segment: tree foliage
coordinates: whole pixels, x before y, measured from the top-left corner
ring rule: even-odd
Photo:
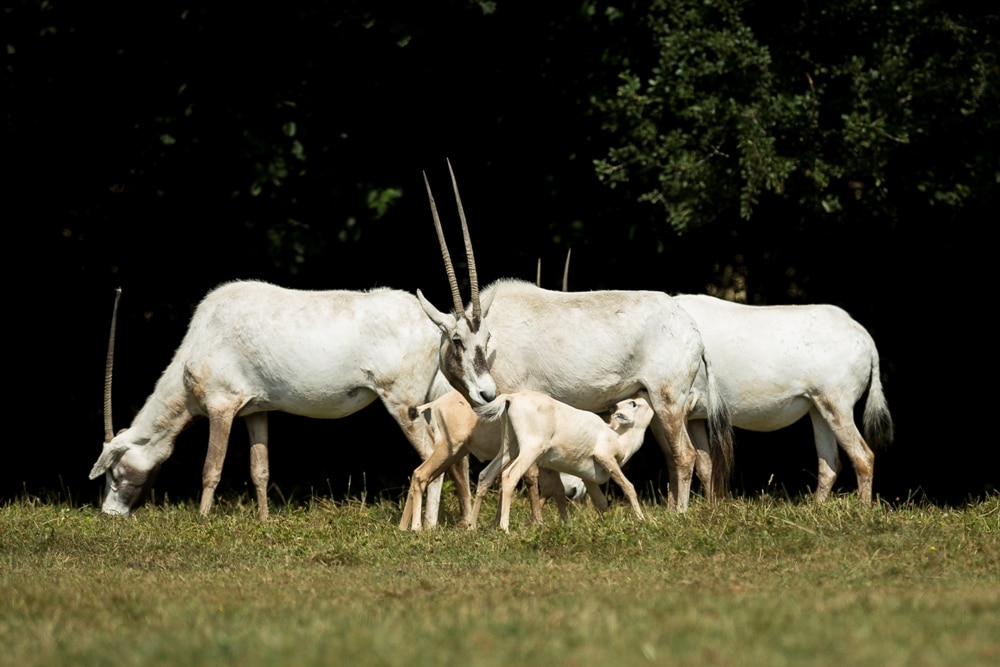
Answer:
[[[815,220],[853,213],[894,218],[914,198],[923,205],[959,208],[995,184],[1000,173],[995,149],[984,153],[983,146],[998,139],[997,16],[988,14],[962,15],[939,3],[919,0],[884,3],[856,0],[839,3],[761,3],[748,0],[656,0],[643,10],[650,50],[621,71],[618,89],[595,103],[604,128],[613,137],[606,155],[594,161],[600,180],[654,205],[677,232],[737,213],[748,220],[762,204],[792,203],[800,220]]]

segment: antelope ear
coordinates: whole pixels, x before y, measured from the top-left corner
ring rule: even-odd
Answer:
[[[431,321],[435,323],[441,331],[447,335],[454,331],[457,325],[457,321],[455,317],[449,314],[443,313],[435,308],[422,294],[419,288],[416,292],[416,296],[422,308]]]
[[[115,445],[109,443],[105,443],[102,453],[94,465],[89,475],[89,479],[93,480],[110,470],[122,457],[128,449],[128,444],[123,443]]]
[[[487,294],[484,299],[482,295],[480,297],[480,305],[483,319],[485,319],[487,315],[498,290],[496,289],[492,289]]]

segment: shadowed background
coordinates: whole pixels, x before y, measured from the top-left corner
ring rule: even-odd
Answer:
[[[936,502],[959,502],[995,489],[988,397],[989,335],[986,231],[996,209],[998,160],[996,15],[918,1],[884,14],[852,2],[825,15],[793,1],[764,18],[755,2],[723,2],[714,14],[688,2],[523,7],[454,0],[425,7],[402,2],[286,3],[267,12],[216,3],[108,3],[102,10],[52,2],[14,2],[4,10],[3,88],[5,177],[10,329],[15,329],[9,417],[25,425],[0,470],[0,497],[60,494],[84,503],[96,501],[100,484],[86,479],[102,443],[102,377],[114,287],[122,287],[114,391],[115,429],[126,427],[178,347],[195,304],[220,281],[257,278],[296,288],[421,288],[439,307],[451,303],[420,174],[427,170],[454,249],[460,241],[444,161],[450,157],[460,184],[483,284],[507,275],[532,280],[541,257],[544,286],[558,288],[566,249],[573,249],[572,290],[611,288],[713,293],[761,304],[828,302],[844,307],[871,332],[880,350],[885,389],[897,428],[894,446],[876,454],[875,492],[890,500],[924,493]],[[271,418],[272,499],[401,493],[418,458],[378,403],[343,421],[315,421],[274,413]],[[814,483],[816,459],[808,420],[778,434],[737,433],[736,493],[803,492]],[[182,434],[155,487],[158,497],[197,497],[208,426],[199,421]],[[626,471],[640,489],[666,491],[662,456],[650,438]],[[220,491],[243,491],[249,482],[245,426],[236,424]],[[687,39],[704,61],[675,51]],[[854,489],[849,464],[837,489]],[[906,40],[877,37],[887,25]]]

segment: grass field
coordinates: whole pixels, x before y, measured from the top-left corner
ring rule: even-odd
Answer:
[[[242,665],[798,665],[999,665],[1000,655],[1000,495],[959,508],[942,508],[920,503],[864,508],[852,497],[838,497],[819,508],[804,500],[738,499],[713,506],[696,501],[686,515],[669,514],[664,506],[647,504],[650,520],[639,523],[620,505],[601,520],[589,508],[577,508],[564,526],[548,506],[543,527],[526,526],[525,500],[518,500],[509,536],[484,527],[472,533],[451,525],[417,535],[396,529],[402,507],[388,500],[372,505],[314,500],[301,507],[282,507],[262,526],[247,499],[223,498],[209,519],[200,518],[193,504],[145,506],[130,521],[106,517],[94,508],[21,500],[0,508],[0,665]]]

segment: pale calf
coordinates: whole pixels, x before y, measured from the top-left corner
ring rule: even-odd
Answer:
[[[499,420],[480,419],[464,397],[457,391],[452,391],[431,402],[412,408],[409,415],[412,420],[424,420],[431,444],[431,453],[412,475],[407,499],[399,525],[400,529],[421,530],[422,498],[429,485],[448,469],[463,460],[470,453],[482,461],[494,460],[500,452],[503,426]],[[566,519],[566,488],[559,474],[551,470],[539,470],[534,466],[523,475],[532,507],[532,516],[535,521],[541,521],[541,506],[544,498],[555,498],[562,519]],[[463,517],[468,517],[467,526],[475,529],[483,493],[491,486],[493,478],[487,479],[489,468],[485,468],[479,478],[475,508],[469,508],[471,498],[467,486],[457,489]],[[566,485],[571,491],[571,498],[580,494],[574,487],[575,479],[567,478]]]
[[[503,451],[486,469],[493,473],[502,468],[498,524],[504,531],[509,530],[509,512],[513,491],[521,477],[535,464],[582,478],[596,509],[601,513],[607,508],[607,502],[599,486],[612,478],[622,489],[638,518],[644,518],[634,487],[623,474],[621,467],[640,448],[654,412],[646,399],[639,397],[618,401],[608,423],[593,413],[574,408],[539,392],[525,391],[502,395],[476,411],[482,420],[500,420],[503,425]]]

